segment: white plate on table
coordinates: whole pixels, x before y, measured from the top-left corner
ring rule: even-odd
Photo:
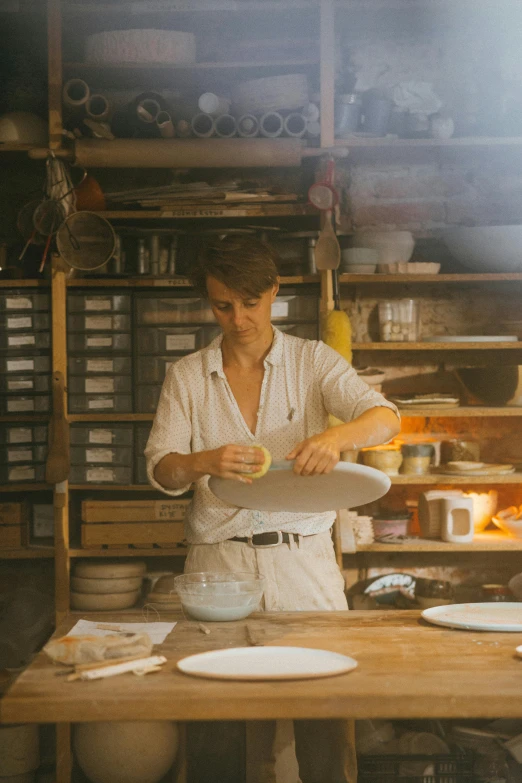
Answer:
[[[522,602],[508,602],[506,603],[472,603],[448,605],[434,607],[424,610],[421,614],[424,619],[431,623],[452,628],[468,630],[503,632],[522,632]]]
[[[332,472],[324,475],[300,476],[293,472],[293,461],[274,461],[265,476],[253,480],[252,484],[245,484],[235,480],[210,477],[209,488],[220,499],[229,504],[234,506],[262,511],[280,511],[316,513],[354,507],[372,502],[385,495],[391,484],[389,477],[381,471],[365,466],[352,463],[341,462],[337,464]]]
[[[342,654],[320,649],[293,647],[264,646],[260,647],[247,647],[218,650],[192,655],[177,662],[177,667],[181,671],[192,676],[215,679],[238,680],[286,680],[320,678],[348,673],[357,667],[357,661]]]

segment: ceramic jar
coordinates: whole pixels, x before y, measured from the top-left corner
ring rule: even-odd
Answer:
[[[401,452],[397,449],[377,448],[379,449],[367,449],[362,451],[362,458],[363,464],[380,470],[390,476],[397,476],[398,472],[403,460]]]
[[[431,462],[435,451],[433,445],[429,444],[402,444],[401,451],[403,457],[403,461],[400,470],[401,474],[408,475],[424,475],[429,473]]]

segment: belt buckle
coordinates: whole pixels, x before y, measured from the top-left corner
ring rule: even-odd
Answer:
[[[283,543],[283,535],[281,531],[271,531],[273,532],[277,532],[278,539],[276,543],[270,544],[257,544],[253,543],[253,536],[248,537],[248,545],[254,548],[271,548],[279,546]]]

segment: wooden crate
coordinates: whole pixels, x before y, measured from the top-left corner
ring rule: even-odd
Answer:
[[[26,525],[0,525],[0,549],[19,549],[27,545]]]
[[[126,523],[143,522],[180,521],[184,519],[187,507],[190,501],[185,499],[163,501],[145,500],[101,501],[86,500],[82,502],[82,521],[86,523],[113,522],[121,522]]]
[[[19,549],[28,545],[28,529],[29,511],[28,504],[24,502],[9,502],[5,503],[0,503],[0,549]]]
[[[0,503],[0,525],[13,525],[24,524],[28,518],[28,504],[24,502],[8,502],[4,503]]]
[[[142,546],[151,546],[155,544],[164,547],[176,546],[184,542],[184,532],[183,523],[179,521],[172,521],[168,522],[158,522],[142,523],[138,522],[122,523],[83,523],[81,527],[82,546],[86,548],[96,548],[104,546],[123,548],[129,545]]]

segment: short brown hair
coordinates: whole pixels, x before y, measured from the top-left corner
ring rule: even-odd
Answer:
[[[275,251],[266,243],[251,235],[228,235],[205,245],[199,255],[196,266],[190,276],[193,285],[202,295],[207,296],[207,277],[211,276],[244,295],[256,298],[276,284],[278,277],[277,263],[278,257]]]

